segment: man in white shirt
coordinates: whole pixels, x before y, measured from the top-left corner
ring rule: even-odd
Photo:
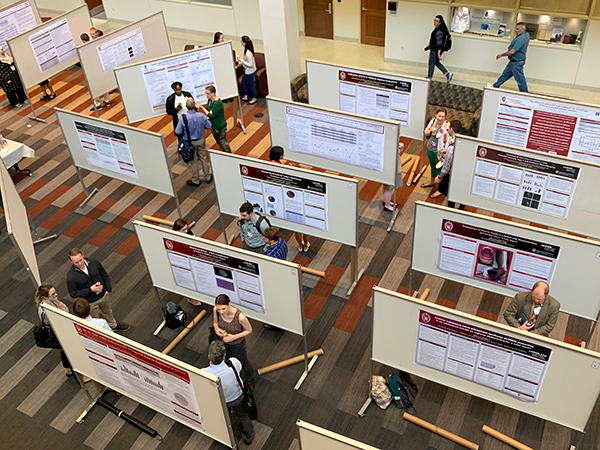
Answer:
[[[99,318],[93,318],[90,314],[91,309],[90,305],[88,301],[82,298],[79,298],[74,301],[73,307],[73,311],[76,316],[87,321],[96,325],[108,331],[113,331],[110,327],[105,319]]]
[[[225,345],[221,340],[210,343],[208,354],[208,358],[211,366],[200,369],[220,378],[226,402],[231,414],[232,408],[241,424],[242,436],[247,445],[251,444],[255,434],[252,421],[248,415],[244,405],[244,398],[242,390],[238,380],[242,366],[240,361],[234,357],[229,360],[232,364],[233,368],[226,365],[225,360],[226,350]],[[237,373],[237,378],[234,372],[234,367]]]

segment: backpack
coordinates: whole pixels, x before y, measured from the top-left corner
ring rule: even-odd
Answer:
[[[449,32],[444,36],[444,40],[442,46],[442,51],[445,52],[451,50],[452,46],[452,40],[451,35]]]
[[[261,225],[265,220],[269,228],[270,226],[271,228],[271,224],[267,217],[257,212],[254,213],[258,216],[258,219],[256,223],[256,227],[258,231],[261,236],[263,235],[261,228]]]
[[[408,373],[401,371],[396,371],[388,377],[388,384],[392,398],[396,406],[401,409],[414,410],[413,403],[417,395],[418,389],[412,378]]]

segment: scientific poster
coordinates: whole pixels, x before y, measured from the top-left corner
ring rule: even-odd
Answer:
[[[111,71],[116,67],[127,64],[131,61],[147,53],[141,28],[138,28],[127,33],[98,46],[97,50],[104,73]]]
[[[222,294],[228,295],[232,304],[244,307],[263,314],[265,313],[265,304],[259,264],[234,257],[203,248],[193,246],[170,239],[163,238],[164,246],[168,256],[175,283],[181,287],[213,297]]]
[[[383,172],[385,129],[384,125],[377,125],[353,119],[348,119],[330,114],[311,111],[290,106],[286,106],[286,117],[288,132],[289,151],[308,154],[319,157],[380,172]]]
[[[485,281],[489,283],[499,284],[518,292],[530,290],[536,281],[543,281],[550,285],[560,253],[560,247],[524,238],[449,220],[443,218],[441,229],[437,262],[436,265],[439,270]]]
[[[125,133],[81,122],[74,121],[80,143],[89,164],[117,173],[135,178],[139,178]]]
[[[76,55],[75,44],[66,18],[65,18],[29,36],[29,41],[41,73],[45,72],[51,68],[71,58]]]
[[[581,168],[573,165],[567,165],[524,156],[508,151],[494,149],[478,145],[470,193],[520,208],[566,219],[576,188]]]
[[[11,38],[36,26],[37,24],[33,9],[29,1],[24,2],[8,8],[0,12],[0,45],[8,52],[8,46],[6,41]]]
[[[205,430],[203,423],[194,388],[191,382],[189,372],[172,365],[143,351],[127,345],[87,327],[74,323],[75,328],[85,349],[100,382],[105,382],[126,393],[130,394],[153,406],[157,411],[166,412],[179,418],[195,429]]]
[[[552,353],[552,349],[504,335],[428,312],[420,309],[415,356],[415,363],[463,378],[518,398],[523,401],[537,402]]]
[[[302,224],[323,230],[328,230],[328,217],[327,184],[321,182],[285,174],[250,166],[246,164],[240,164],[240,171],[245,199],[254,205],[255,209],[267,216]]]

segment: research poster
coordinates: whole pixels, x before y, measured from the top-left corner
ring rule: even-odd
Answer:
[[[483,197],[530,211],[534,211],[555,217],[566,219],[574,196],[581,168],[573,165],[567,165],[520,155],[509,151],[502,151],[478,145],[477,150],[471,186],[471,194]]]
[[[80,143],[88,163],[94,166],[108,170],[117,173],[135,178],[139,178],[125,133],[120,132],[82,122],[74,121],[75,126]]]
[[[286,118],[288,130],[288,137],[289,151],[307,154],[379,172],[383,172],[385,129],[384,125],[378,125],[358,120],[344,118],[330,114],[311,111],[290,106],[286,106]]]
[[[141,27],[127,33],[98,46],[97,50],[104,73],[111,71],[116,67],[127,64],[132,60],[146,54],[146,50]]]
[[[343,70],[338,70],[339,82],[339,110],[382,119],[399,121],[402,126],[410,127],[410,112],[412,97],[412,83],[408,81],[402,81],[378,76],[362,74]]]
[[[177,80],[182,83],[184,91],[190,92],[198,103],[206,103],[205,87],[213,84],[218,89],[215,78],[210,50],[206,49],[191,53],[147,63],[140,66],[153,114],[160,111],[166,111],[165,104],[167,97],[174,92],[170,85]]]
[[[205,430],[194,389],[191,381],[189,372],[158,359],[144,351],[134,348],[86,327],[73,323],[100,382],[104,382],[153,406],[156,410],[169,413],[195,429]]]
[[[29,41],[41,73],[43,73],[55,66],[71,58],[76,55],[75,44],[66,18],[65,18],[29,36]]]
[[[454,221],[443,219],[442,223],[437,260],[437,268],[442,271],[449,272],[503,286],[516,291],[529,291],[536,282],[542,281],[550,285],[559,257],[560,247],[553,245],[535,241],[525,238]]]
[[[523,147],[545,152],[592,162],[600,163],[600,109],[533,98],[515,97],[508,95],[500,95],[495,125],[493,141],[519,147]]]
[[[210,250],[193,246],[171,239],[163,238],[164,246],[168,256],[175,284],[189,290],[197,292],[213,297],[222,294],[227,294],[233,304],[244,307],[263,314],[265,313],[265,305],[262,282],[259,264]]]
[[[428,312],[420,309],[415,358],[415,363],[478,383],[525,401],[533,402],[537,401],[552,353],[552,349],[504,335]]]
[[[321,182],[285,174],[250,166],[246,164],[240,164],[240,171],[245,199],[254,205],[255,209],[267,216],[274,217],[284,220],[305,225],[323,230],[328,230],[328,218],[327,185]]]
[[[8,52],[7,40],[36,26],[37,24],[34,12],[29,1],[24,2],[8,8],[0,12],[0,45]]]

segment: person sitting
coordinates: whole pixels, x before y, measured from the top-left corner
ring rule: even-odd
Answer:
[[[91,307],[88,301],[82,298],[77,298],[73,304],[73,312],[76,316],[80,318],[96,325],[108,331],[113,331],[110,327],[105,319],[99,318],[93,318],[90,313],[91,311]]]
[[[549,287],[547,283],[540,281],[535,283],[531,291],[516,294],[514,299],[507,309],[504,314],[504,318],[509,325],[524,331],[530,331],[534,334],[538,334],[542,336],[548,336],[555,326],[558,318],[560,307],[560,303],[555,299],[549,295]]]
[[[275,227],[267,227],[263,233],[262,238],[266,245],[264,252],[264,255],[283,260],[286,260],[288,251],[287,243],[283,238],[279,237],[279,229]]]

